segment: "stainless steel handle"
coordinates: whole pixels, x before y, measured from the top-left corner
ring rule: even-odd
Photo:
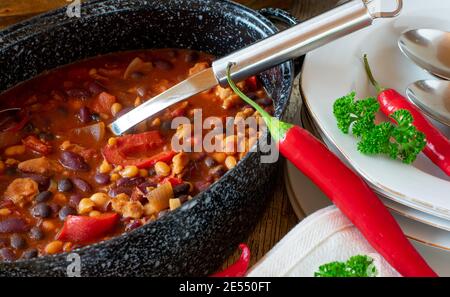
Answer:
[[[354,0],[338,7],[323,14],[272,36],[255,44],[235,52],[214,62],[212,66],[218,82],[223,86],[227,86],[226,75],[227,66],[231,62],[235,63],[231,76],[234,80],[239,81],[289,60],[303,55],[308,52],[334,40],[358,30],[371,25],[374,19],[392,17],[396,16],[400,11],[402,7],[402,0],[397,0],[397,9],[392,12],[373,12],[372,1]]]

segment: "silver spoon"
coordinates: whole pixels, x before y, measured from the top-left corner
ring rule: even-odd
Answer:
[[[433,75],[450,81],[450,32],[433,29],[414,29],[406,32],[402,34],[398,42],[400,50],[410,59],[419,66]]]
[[[450,126],[450,81],[440,80],[420,80],[407,87],[406,92],[408,99],[428,116],[445,125]]]

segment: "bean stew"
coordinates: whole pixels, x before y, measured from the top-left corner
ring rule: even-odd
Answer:
[[[203,118],[214,116],[224,121],[228,116],[237,121],[251,117],[258,118],[258,113],[239,99],[229,88],[216,87],[169,108],[155,117],[136,126],[131,133],[120,137],[114,137],[107,125],[121,115],[190,76],[210,66],[213,59],[211,55],[195,51],[178,49],[162,49],[115,53],[82,61],[50,71],[0,94],[1,109],[18,108],[0,114],[0,260],[10,261],[69,251],[85,245],[104,240],[139,227],[155,220],[176,209],[209,186],[237,164],[255,143],[261,132],[245,130],[244,141],[238,141],[236,135],[217,134],[214,140],[224,150],[211,152],[203,150],[191,152],[174,150],[171,141],[175,135],[184,136],[193,143],[200,140],[190,134],[195,110],[201,110]],[[272,102],[254,77],[237,84],[269,112],[273,112]],[[173,127],[172,119],[184,116],[192,122]]]

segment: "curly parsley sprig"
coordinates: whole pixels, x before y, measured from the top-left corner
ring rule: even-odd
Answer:
[[[313,275],[316,277],[375,277],[378,273],[377,269],[373,263],[374,261],[371,257],[364,255],[358,255],[351,257],[347,262],[333,262],[325,264],[320,266],[318,271]]]
[[[355,91],[345,96],[337,99],[333,107],[333,112],[337,120],[338,127],[343,133],[347,134],[351,131],[353,135],[360,138],[357,148],[360,152],[371,155],[378,154],[384,154],[393,159],[399,159],[408,164],[414,162],[420,152],[425,148],[426,144],[425,135],[416,128],[413,124],[413,118],[410,112],[406,110],[399,110],[392,114],[391,117],[395,123],[389,122],[385,122],[375,125],[375,116],[381,107],[375,98],[369,98],[361,100],[355,100]]]

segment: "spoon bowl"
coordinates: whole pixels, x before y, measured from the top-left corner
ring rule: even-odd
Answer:
[[[415,29],[403,33],[399,39],[398,44],[401,51],[416,64],[433,75],[450,81],[450,32],[433,29]]]
[[[420,80],[407,87],[406,92],[408,99],[428,116],[445,125],[450,126],[450,81],[440,80]]]

